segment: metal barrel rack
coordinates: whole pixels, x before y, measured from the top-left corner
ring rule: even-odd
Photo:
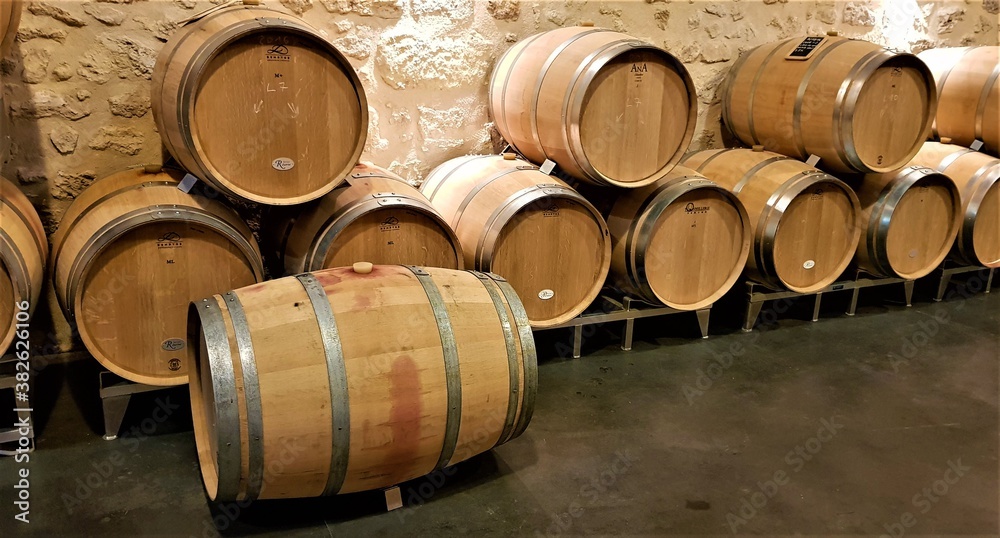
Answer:
[[[994,274],[994,269],[980,266],[964,266],[955,264],[946,260],[938,270],[939,276],[939,281],[934,301],[938,302],[942,301],[953,276],[965,274],[986,272],[986,282],[984,288],[983,293],[990,293]]]
[[[811,321],[816,322],[819,318],[822,295],[827,293],[852,290],[852,297],[846,315],[854,316],[860,291],[863,288],[896,284],[903,284],[906,304],[907,307],[911,306],[914,286],[915,281],[899,278],[888,278],[872,276],[862,271],[856,271],[854,279],[838,281],[823,289],[813,293],[801,293],[785,290],[774,290],[758,282],[749,280],[745,282],[748,299],[744,324],[742,330],[748,332],[752,331],[763,305],[767,301],[814,296],[813,312]]]
[[[110,441],[117,438],[132,395],[142,393],[175,388],[171,386],[157,386],[142,384],[127,380],[109,371],[101,371],[99,375],[100,397],[101,398],[105,432],[103,439]]]
[[[586,313],[557,326],[533,329],[539,331],[567,328],[573,327],[573,358],[580,358],[583,336],[583,327],[621,321],[626,322],[622,333],[621,348],[624,352],[632,349],[634,325],[636,319],[688,313],[693,311],[679,310],[665,306],[652,304],[627,296],[617,298],[614,293],[603,293],[595,304],[600,304],[603,311]],[[693,312],[697,317],[702,337],[707,339],[711,306]]]

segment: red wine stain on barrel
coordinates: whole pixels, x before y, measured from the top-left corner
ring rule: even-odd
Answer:
[[[392,434],[392,445],[389,451],[387,463],[395,469],[393,485],[411,477],[414,461],[419,455],[420,423],[423,412],[421,399],[422,387],[416,361],[409,355],[402,355],[393,360],[390,372],[390,393],[391,405],[389,423]]]

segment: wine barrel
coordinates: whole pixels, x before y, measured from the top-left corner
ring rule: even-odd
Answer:
[[[911,164],[927,167],[948,175],[955,183],[960,193],[962,206],[962,222],[959,228],[953,251],[954,257],[964,264],[979,265],[991,268],[1000,267],[1000,160],[960,146],[935,142],[926,142]]]
[[[360,258],[378,264],[401,264],[460,269],[464,268],[464,258],[459,241],[451,227],[419,191],[391,172],[373,165],[359,164],[347,179],[348,186],[336,189],[308,207],[295,209],[295,216],[276,224],[280,239],[274,243],[277,255],[283,262],[283,269],[287,275],[349,265]]]
[[[608,274],[610,263],[610,238],[606,223],[597,210],[579,194],[563,182],[540,172],[536,166],[508,154],[469,156],[451,160],[432,170],[419,189],[451,225],[460,240],[467,267],[498,274],[507,279],[520,296],[533,327],[542,328],[561,324],[581,313],[598,295]]]
[[[17,331],[16,313],[23,311],[18,304],[27,301],[29,314],[38,303],[44,277],[44,269],[48,252],[48,245],[42,224],[37,213],[27,198],[14,183],[0,177],[0,356],[8,349]]]
[[[0,59],[4,58],[10,50],[15,40],[21,17],[22,4],[22,0],[0,0]]]
[[[605,29],[581,27],[555,29],[531,36],[514,45],[497,61],[489,87],[489,108],[500,134],[524,156],[537,163],[552,159],[566,174],[599,185],[636,187],[651,183],[662,177],[678,163],[693,137],[697,111],[697,98],[693,81],[681,62],[664,50],[627,35]]]
[[[988,152],[994,155],[1000,154],[1000,46],[979,46],[974,47],[930,49],[919,54],[920,59],[929,66],[937,82],[939,104],[933,130],[934,136],[951,138],[953,143],[968,146],[976,140],[982,140]]]
[[[697,310],[712,304],[728,291],[740,275],[746,263],[751,243],[750,222],[745,208],[733,193],[689,169],[679,165],[663,178],[648,186],[622,192],[608,215],[607,222],[612,240],[611,275],[616,287],[651,303],[661,303],[679,310]]]
[[[205,487],[212,500],[310,497],[385,488],[468,459],[521,435],[532,416],[537,383],[536,357],[532,335],[523,307],[509,284],[494,275],[437,268],[357,264],[352,268],[336,268],[274,280],[192,303],[189,316],[191,380],[190,389],[196,443]]]
[[[922,166],[909,166],[893,173],[865,175],[857,191],[862,207],[862,222],[865,229],[857,248],[856,260],[859,267],[877,276],[896,277],[911,280],[923,277],[931,272],[944,260],[955,242],[961,220],[961,198],[955,183],[948,176]]]
[[[858,198],[849,186],[840,180],[799,161],[770,152],[746,149],[700,151],[688,156],[683,163],[736,193],[749,214],[754,244],[747,266],[749,276],[776,289],[786,288],[799,293],[810,293],[818,291],[833,283],[850,264],[860,236]]]
[[[368,108],[365,93],[350,63],[316,28],[293,16],[260,7],[235,7],[213,11],[177,30],[157,56],[152,79],[152,112],[167,151],[188,170],[228,194],[263,204],[290,205],[316,199],[333,189],[357,163],[367,138]]]
[[[248,285],[263,279],[262,261],[253,235],[236,213],[219,202],[180,191],[177,186],[184,173],[180,171],[135,168],[97,181],[81,194],[67,210],[52,241],[52,274],[55,293],[68,321],[74,325],[90,353],[107,369],[129,380],[152,385],[176,385],[188,382],[184,359],[186,309],[190,301],[237,286]]]
[[[730,71],[724,86],[722,104],[724,122],[736,137],[748,145],[763,145],[767,150],[805,160],[812,154],[819,156],[824,169],[841,172],[889,172],[903,167],[917,152],[928,135],[936,105],[933,77],[926,65],[913,55],[891,51],[873,43],[833,36],[789,39],[756,47],[740,56]]]

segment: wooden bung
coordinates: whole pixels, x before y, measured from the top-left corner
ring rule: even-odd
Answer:
[[[358,259],[369,260],[376,264],[400,264],[462,269],[465,265],[462,247],[450,225],[417,189],[395,174],[371,164],[358,164],[343,185],[312,204],[272,212],[263,239],[266,248],[276,262],[271,273],[289,275],[333,267],[348,266]]]
[[[835,36],[798,37],[759,46],[741,55],[730,70],[722,90],[723,122],[736,137],[747,145],[763,145],[769,150],[804,161],[814,154],[821,158],[825,168],[835,172],[888,172],[901,168],[913,157],[929,134],[936,97],[932,75],[923,62],[911,54],[894,52],[870,42]]]
[[[748,213],[754,242],[747,264],[747,276],[774,289],[787,289],[800,293],[814,293],[833,283],[850,264],[861,233],[858,221],[860,210],[858,198],[850,187],[838,179],[797,160],[771,152],[746,149],[697,151],[686,158],[684,164],[717,183],[736,193]]]
[[[456,232],[464,252],[466,267],[497,274],[508,280],[520,296],[533,327],[549,327],[568,321],[582,312],[597,296],[605,281],[610,265],[610,239],[604,219],[592,205],[564,182],[540,172],[536,166],[519,159],[511,160],[495,155],[479,155],[453,159],[432,170],[420,188],[422,192]]]
[[[537,362],[532,334],[524,309],[510,285],[497,276],[438,268],[366,265],[363,271],[342,267],[273,280],[194,302],[190,307],[187,355],[191,370],[190,394],[196,445],[203,479],[209,498],[220,501],[313,497],[387,488],[456,464],[521,436],[532,417],[537,386]]]
[[[152,112],[166,149],[184,168],[228,195],[270,205],[295,205],[319,198],[341,183],[358,161],[368,133],[368,107],[364,90],[351,64],[317,29],[297,17],[263,7],[237,6],[214,10],[179,28],[158,54],[152,77]]]
[[[1000,46],[977,46],[973,47],[931,49],[920,53],[919,58],[925,62],[935,76],[939,97],[936,119],[933,128],[933,134],[943,142],[968,147],[978,140],[983,141],[986,152],[995,156],[1000,154],[1000,80]]]
[[[711,305],[729,290],[743,271],[752,241],[749,218],[745,209],[735,195],[690,169],[679,165],[665,177],[650,186],[622,191],[606,219],[612,239],[611,281],[619,289],[653,304],[660,303],[679,310],[697,310]]]
[[[961,197],[961,221],[952,253],[953,258],[966,265],[981,266],[992,268],[1000,267],[1000,159],[962,147],[943,143],[926,142],[911,164],[927,167],[945,174],[955,182]]]
[[[586,182],[604,186],[637,187],[652,183],[664,176],[678,163],[693,137],[696,120],[697,97],[692,79],[681,62],[664,50],[630,36],[606,29],[577,26],[548,31],[525,38],[506,51],[497,62],[490,81],[488,105],[497,128],[507,142],[530,161],[540,163],[548,159],[556,163],[562,172]]]
[[[18,319],[19,312],[31,313],[37,306],[43,284],[48,252],[48,245],[42,223],[36,211],[28,199],[13,182],[0,177],[0,356],[7,351],[17,332],[17,323],[26,323],[27,319]],[[21,308],[23,302],[29,303],[27,312]]]
[[[102,178],[83,191],[65,212],[57,232],[52,237],[52,280],[56,297],[68,321],[75,326],[89,352],[107,369],[131,381],[154,385],[186,384],[188,375],[184,354],[187,305],[190,301],[237,286],[247,285],[264,279],[260,253],[251,232],[236,213],[218,201],[182,192],[177,187],[185,172],[166,168],[152,175],[141,167]]]

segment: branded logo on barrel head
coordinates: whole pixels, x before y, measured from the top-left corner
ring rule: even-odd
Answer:
[[[384,232],[386,231],[397,230],[400,228],[399,224],[399,220],[394,216],[388,216],[379,226],[379,230]]]
[[[179,233],[171,231],[172,232],[166,232],[164,235],[157,239],[157,247],[163,249],[180,248],[182,245],[182,239]]]
[[[812,193],[810,197],[812,199],[814,199],[821,198],[824,192],[825,191],[821,188],[816,188]]]
[[[559,210],[558,206],[553,202],[551,205],[543,210],[543,217],[559,217]]]
[[[267,61],[290,61],[290,55],[288,47],[284,45],[273,45],[266,50],[266,57]]]
[[[177,338],[166,339],[161,345],[161,348],[166,351],[179,351],[185,347],[185,343],[183,339]]]
[[[685,207],[685,212],[689,214],[701,214],[709,212],[710,208],[709,206],[696,206],[693,202],[689,202]]]
[[[647,65],[644,63],[640,65],[638,64],[632,64],[631,71],[631,72],[636,73],[642,72],[643,73],[647,72]]]
[[[181,360],[177,358],[173,358],[168,361],[168,369],[171,371],[178,371],[181,367]]]

